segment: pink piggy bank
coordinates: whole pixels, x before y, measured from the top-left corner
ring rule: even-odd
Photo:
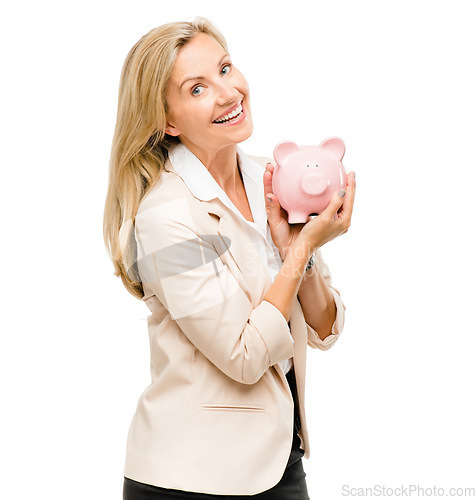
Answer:
[[[276,164],[272,178],[272,188],[280,204],[288,212],[288,223],[307,223],[309,215],[321,213],[327,206],[334,193],[339,190],[346,187],[346,173],[341,161],[345,153],[345,146],[342,140],[336,137],[331,137],[323,140],[319,146],[299,146],[293,142],[287,141],[279,143],[275,148],[273,154]]]

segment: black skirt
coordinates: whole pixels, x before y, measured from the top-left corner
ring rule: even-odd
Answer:
[[[182,499],[205,500],[243,500],[251,498],[262,500],[309,500],[302,459],[304,452],[300,447],[300,439],[298,435],[300,424],[296,393],[296,383],[294,371],[293,366],[286,375],[294,400],[294,430],[292,447],[286,468],[280,481],[273,488],[254,495],[217,495],[184,491],[159,487],[138,482],[124,476],[123,500],[175,500]]]

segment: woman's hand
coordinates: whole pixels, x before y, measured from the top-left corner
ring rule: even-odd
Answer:
[[[334,193],[326,209],[307,223],[300,232],[300,237],[305,238],[312,248],[315,250],[338,236],[347,232],[350,226],[355,195],[355,189],[356,185],[354,172],[349,172],[346,178],[347,185],[343,197],[339,196],[339,192]]]
[[[275,167],[269,162],[263,177],[267,216],[273,241],[279,251],[283,262],[289,248],[298,237],[305,237],[311,245],[314,250],[342,234],[346,233],[350,225],[356,186],[354,172],[347,173],[347,185],[344,199],[335,193],[331,199],[327,208],[316,217],[310,218],[309,222],[289,225],[287,221],[287,213],[280,205],[272,190],[272,175]]]

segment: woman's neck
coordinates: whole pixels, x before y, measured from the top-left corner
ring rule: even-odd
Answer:
[[[228,194],[235,194],[240,193],[243,183],[238,166],[238,160],[236,143],[212,152],[202,150],[192,144],[183,143],[187,148],[201,161],[224,192]]]

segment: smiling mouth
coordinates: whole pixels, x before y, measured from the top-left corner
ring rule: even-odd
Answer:
[[[243,113],[243,109],[242,102],[240,102],[240,104],[231,112],[224,117],[223,117],[212,122],[218,124],[231,122],[239,118]]]

